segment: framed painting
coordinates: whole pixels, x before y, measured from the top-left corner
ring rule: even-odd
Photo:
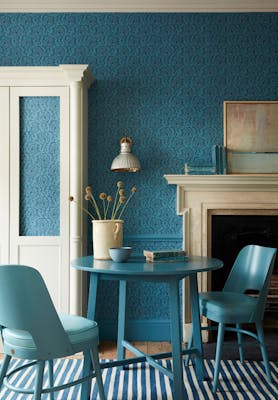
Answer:
[[[278,173],[278,101],[224,101],[224,143],[227,153],[227,173],[234,174],[261,174]]]

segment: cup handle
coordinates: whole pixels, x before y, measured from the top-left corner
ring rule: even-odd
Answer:
[[[115,223],[114,238],[116,241],[118,238],[118,234],[120,231],[120,223]]]

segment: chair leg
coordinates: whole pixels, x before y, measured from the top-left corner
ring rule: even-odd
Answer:
[[[213,392],[215,393],[217,389],[218,385],[219,374],[221,358],[222,356],[222,351],[223,343],[225,328],[225,324],[221,323],[219,323],[218,328],[217,343],[216,350],[215,365],[213,383]]]
[[[43,377],[44,371],[45,361],[38,361],[37,364],[37,369],[35,382],[34,399],[35,400],[39,400],[41,399],[41,395],[43,382]]]
[[[90,352],[91,351],[87,350],[83,352],[83,377],[88,376],[92,368],[92,364]],[[90,398],[91,384],[91,380],[88,380],[84,382],[81,387],[81,400],[85,399],[87,400]]]
[[[240,331],[237,331],[238,348],[239,350],[240,362],[242,363],[244,362],[244,358],[243,345],[242,335]],[[241,325],[240,324],[236,324],[236,328],[239,330],[241,329]]]
[[[261,322],[256,322],[256,326],[258,338],[260,346],[262,356],[264,364],[267,377],[268,380],[271,384],[272,380],[272,379],[269,366],[269,362],[266,350],[264,338],[264,334],[262,324]]]
[[[6,375],[6,373],[8,369],[11,358],[11,356],[5,354],[2,364],[0,375],[0,389],[1,389],[3,382],[4,379]]]
[[[90,350],[90,354],[92,362],[96,377],[98,388],[100,400],[106,400],[106,396],[105,396],[103,384],[101,371],[99,361],[98,349],[97,346],[95,346]]]
[[[52,388],[54,384],[53,373],[53,360],[48,360],[47,363],[48,369],[49,383],[49,387]],[[50,393],[49,394],[49,400],[54,400],[54,393],[52,392]]]
[[[187,349],[188,349],[192,348],[193,344],[193,325],[190,332],[189,341],[188,339]],[[185,365],[187,365],[188,367],[190,356],[190,354],[187,354],[185,358]]]

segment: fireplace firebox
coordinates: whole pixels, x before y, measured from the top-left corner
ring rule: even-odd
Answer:
[[[216,273],[212,274],[211,283],[212,290],[222,290],[222,289],[230,271],[238,253],[245,246],[249,244],[255,244],[263,246],[278,248],[278,215],[212,215],[211,231],[211,252],[213,257],[216,257],[224,261],[224,267]],[[266,312],[271,313],[273,317],[278,316],[278,259],[276,259],[272,276],[266,308]]]

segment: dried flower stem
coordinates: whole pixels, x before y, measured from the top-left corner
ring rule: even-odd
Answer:
[[[119,207],[120,208],[122,203],[121,203],[119,199],[116,207],[116,208],[114,212],[114,214],[112,214],[112,218],[110,219],[116,219],[117,212],[119,211]],[[119,219],[118,217],[117,219]]]
[[[122,187],[123,187],[123,183],[120,181],[118,181],[117,184],[117,190],[115,196],[112,212],[111,217],[111,219],[114,219],[116,214],[116,213],[115,209],[118,202],[117,197],[118,199],[119,192]]]
[[[131,193],[127,200],[124,204],[118,217],[118,219],[120,219],[129,202],[136,192],[136,187],[134,187],[131,189]]]
[[[72,202],[75,202],[73,203],[77,204],[78,207],[94,220],[96,219],[93,215],[92,213],[91,213],[85,208],[78,203],[73,197],[74,196],[70,196],[69,200]]]
[[[119,193],[119,189],[118,187],[116,194],[115,193],[115,198],[112,211],[111,218],[111,219],[115,219],[114,218],[116,212],[115,210],[117,202],[117,198]]]
[[[91,198],[93,205],[98,216],[99,221],[100,220],[102,219],[101,216],[98,206],[94,197],[92,191],[90,191],[89,194]]]
[[[113,201],[112,196],[107,196],[107,204],[104,214],[104,219],[107,219],[108,210],[110,206],[110,203]]]

